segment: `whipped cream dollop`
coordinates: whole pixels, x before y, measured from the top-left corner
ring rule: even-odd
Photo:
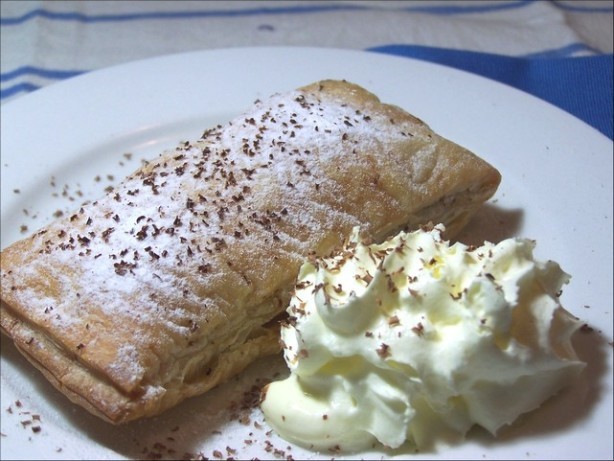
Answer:
[[[381,244],[364,244],[356,228],[342,250],[332,256],[304,263],[288,310],[289,320],[280,330],[285,359],[291,372],[287,379],[269,384],[263,394],[262,409],[269,425],[284,439],[316,450],[359,451],[380,443],[393,449],[408,441],[421,449],[453,434],[464,434],[477,423],[495,435],[502,426],[512,423],[518,416],[535,408],[566,385],[581,371],[585,364],[578,360],[569,339],[581,324],[564,309],[559,302],[560,289],[570,278],[554,261],[541,262],[533,260],[534,241],[515,238],[477,248],[442,240],[443,225],[408,233],[403,232]]]

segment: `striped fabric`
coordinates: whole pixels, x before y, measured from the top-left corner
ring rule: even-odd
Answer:
[[[614,7],[612,1],[529,1],[525,0],[487,1],[207,1],[3,1],[1,5],[1,74],[0,101],[4,103],[55,82],[97,69],[149,57],[194,50],[247,46],[311,46],[369,50],[426,59],[463,68],[455,63],[469,52],[472,58],[507,57],[523,63],[539,63],[593,57],[609,62],[611,99],[612,25]],[[535,94],[533,90],[508,80],[508,83]],[[479,65],[467,70],[480,73]],[[600,130],[608,134],[607,126]]]

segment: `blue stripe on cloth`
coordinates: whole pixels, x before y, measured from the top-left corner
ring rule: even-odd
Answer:
[[[41,87],[30,83],[26,82],[24,83],[20,83],[13,86],[0,90],[0,100],[3,99],[8,98],[22,92],[31,92],[39,89]]]
[[[86,72],[81,70],[54,70],[31,66],[24,66],[4,73],[0,73],[0,81],[4,82],[26,75],[34,75],[48,79],[59,80],[76,76]]]
[[[454,4],[454,2],[450,2],[446,5],[418,6],[412,6],[400,8],[401,11],[416,12],[434,14],[447,15],[485,13],[496,11],[515,9],[529,6],[534,0],[515,0],[517,1],[497,2],[490,3],[484,2],[480,4],[466,5]]]
[[[391,11],[423,13],[438,15],[450,15],[483,13],[520,8],[531,5],[532,0],[516,0],[505,2],[484,2],[478,5],[460,5],[406,6],[398,8],[380,7],[343,3],[306,3],[298,5],[274,7],[263,7],[238,9],[201,10],[179,11],[157,11],[134,13],[112,14],[87,14],[72,12],[53,11],[42,8],[32,10],[20,16],[0,18],[0,26],[18,25],[38,17],[50,20],[82,22],[86,23],[168,19],[196,19],[210,17],[229,17],[288,14],[319,13],[325,13],[337,11]]]
[[[548,59],[535,59],[421,46],[409,45],[388,45],[367,49],[370,51],[415,58],[448,66],[471,72],[514,87],[545,100],[570,113],[597,129],[611,139],[614,138],[613,80],[614,76],[613,68],[614,58],[612,54],[583,57]]]

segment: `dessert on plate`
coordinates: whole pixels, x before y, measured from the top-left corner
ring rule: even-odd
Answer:
[[[179,144],[125,178],[113,191],[1,251],[1,327],[25,357],[71,400],[110,423],[121,423],[157,414],[191,396],[201,394],[232,377],[257,358],[280,351],[278,325],[274,321],[288,306],[300,266],[309,256],[324,256],[341,245],[357,225],[363,238],[379,240],[430,221],[444,223],[451,234],[459,230],[482,203],[493,195],[501,179],[497,170],[479,157],[433,132],[426,124],[398,107],[382,103],[365,89],[347,82],[327,80],[260,100],[233,121],[207,129],[200,139]]]

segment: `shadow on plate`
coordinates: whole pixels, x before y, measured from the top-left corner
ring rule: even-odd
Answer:
[[[473,245],[477,246],[481,245],[486,241],[497,243],[508,238],[516,236],[523,237],[518,233],[522,227],[524,218],[524,211],[521,209],[504,209],[488,203],[479,209],[468,224],[452,241],[458,241],[468,245]]]

